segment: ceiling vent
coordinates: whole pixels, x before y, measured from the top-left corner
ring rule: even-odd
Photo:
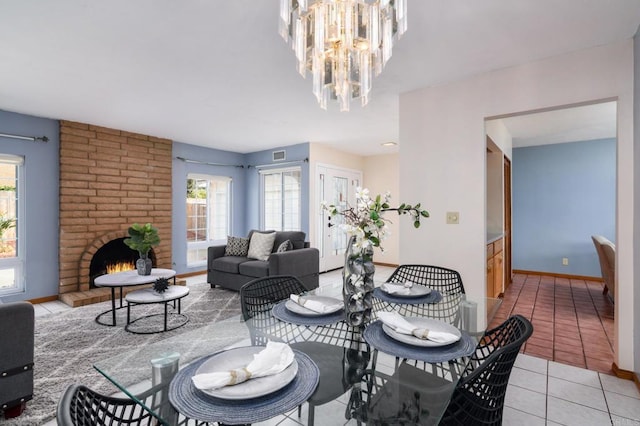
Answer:
[[[283,150],[279,151],[276,151],[272,152],[272,160],[275,161],[284,161],[286,158],[286,152]]]

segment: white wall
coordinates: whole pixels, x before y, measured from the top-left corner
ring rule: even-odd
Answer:
[[[400,199],[399,192],[399,155],[395,153],[393,154],[376,155],[365,157],[364,162],[364,167],[363,186],[369,189],[372,197],[378,194],[384,195],[389,190],[392,197],[390,201],[391,206],[395,207],[404,202],[412,204],[414,200],[408,199]],[[384,263],[396,265],[399,263],[399,222],[409,219],[409,216],[400,217],[394,212],[388,212],[383,216],[392,222],[387,225],[390,235],[382,242],[383,252],[375,248],[374,257],[375,263]]]
[[[613,98],[618,98],[618,137],[617,240],[618,290],[616,294],[616,363],[622,369],[633,370],[633,326],[635,321],[632,302],[634,290],[633,215],[633,42],[627,41],[571,53],[519,66],[491,72],[447,85],[422,89],[400,96],[400,198],[419,198],[432,214],[432,218],[425,222],[422,228],[415,230],[407,223],[401,223],[401,237],[400,258],[402,263],[432,263],[456,269],[461,273],[469,299],[479,301],[485,298],[485,181],[486,177],[485,148],[485,118],[552,107]],[[445,225],[445,211],[460,211],[460,225]],[[483,303],[479,307],[479,321],[483,322],[485,307]]]

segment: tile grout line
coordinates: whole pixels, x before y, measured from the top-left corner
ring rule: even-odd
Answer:
[[[575,299],[573,289],[573,285],[571,284],[571,280],[569,280],[569,286],[571,294],[571,300],[576,319],[576,322],[578,330],[578,335],[580,339],[581,347],[582,359],[584,363],[585,369],[587,366],[587,361],[586,357],[584,341],[581,330],[580,326],[580,322],[578,314],[578,311],[576,307]]]

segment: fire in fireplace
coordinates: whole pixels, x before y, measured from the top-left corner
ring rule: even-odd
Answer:
[[[124,242],[125,237],[114,239],[108,242],[95,252],[91,260],[89,270],[89,280],[90,288],[95,288],[94,279],[105,274],[135,269],[135,263],[139,256],[138,252],[128,247]],[[152,248],[149,253],[149,257],[152,261],[153,267],[156,267],[156,257]]]

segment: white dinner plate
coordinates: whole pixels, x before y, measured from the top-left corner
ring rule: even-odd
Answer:
[[[425,296],[431,293],[431,289],[430,288],[422,285],[416,284],[409,288],[409,292],[405,294],[406,293],[391,293],[386,291],[383,283],[380,287],[381,291],[391,296],[398,297],[413,298]],[[390,283],[388,284],[403,285],[403,283]]]
[[[236,385],[221,387],[223,388],[202,390],[206,394],[222,399],[233,400],[251,399],[269,394],[282,388],[291,382],[296,376],[298,369],[297,361],[294,359],[292,363],[284,370],[277,374],[252,379]],[[203,363],[196,371],[194,375],[223,371],[244,367],[250,363],[253,359],[254,354],[264,350],[265,346],[251,346],[236,348],[221,352],[213,356]]]
[[[417,317],[406,317],[405,320],[419,328],[426,328],[430,330],[451,333],[457,336],[459,341],[461,337],[461,332],[455,327],[442,321],[434,319]],[[421,339],[414,336],[400,333],[397,332],[392,328],[383,323],[382,326],[384,333],[395,340],[415,346],[430,347],[435,347],[444,346],[452,343],[438,343],[425,339]]]
[[[339,311],[343,308],[343,304],[341,300],[334,298],[325,296],[309,295],[307,296],[300,296],[304,299],[313,300],[317,301],[322,302],[328,305],[334,305],[329,311],[322,313],[316,312],[312,310],[306,308],[302,306],[290,299],[285,302],[286,309],[293,313],[304,316],[319,316],[328,315]]]

